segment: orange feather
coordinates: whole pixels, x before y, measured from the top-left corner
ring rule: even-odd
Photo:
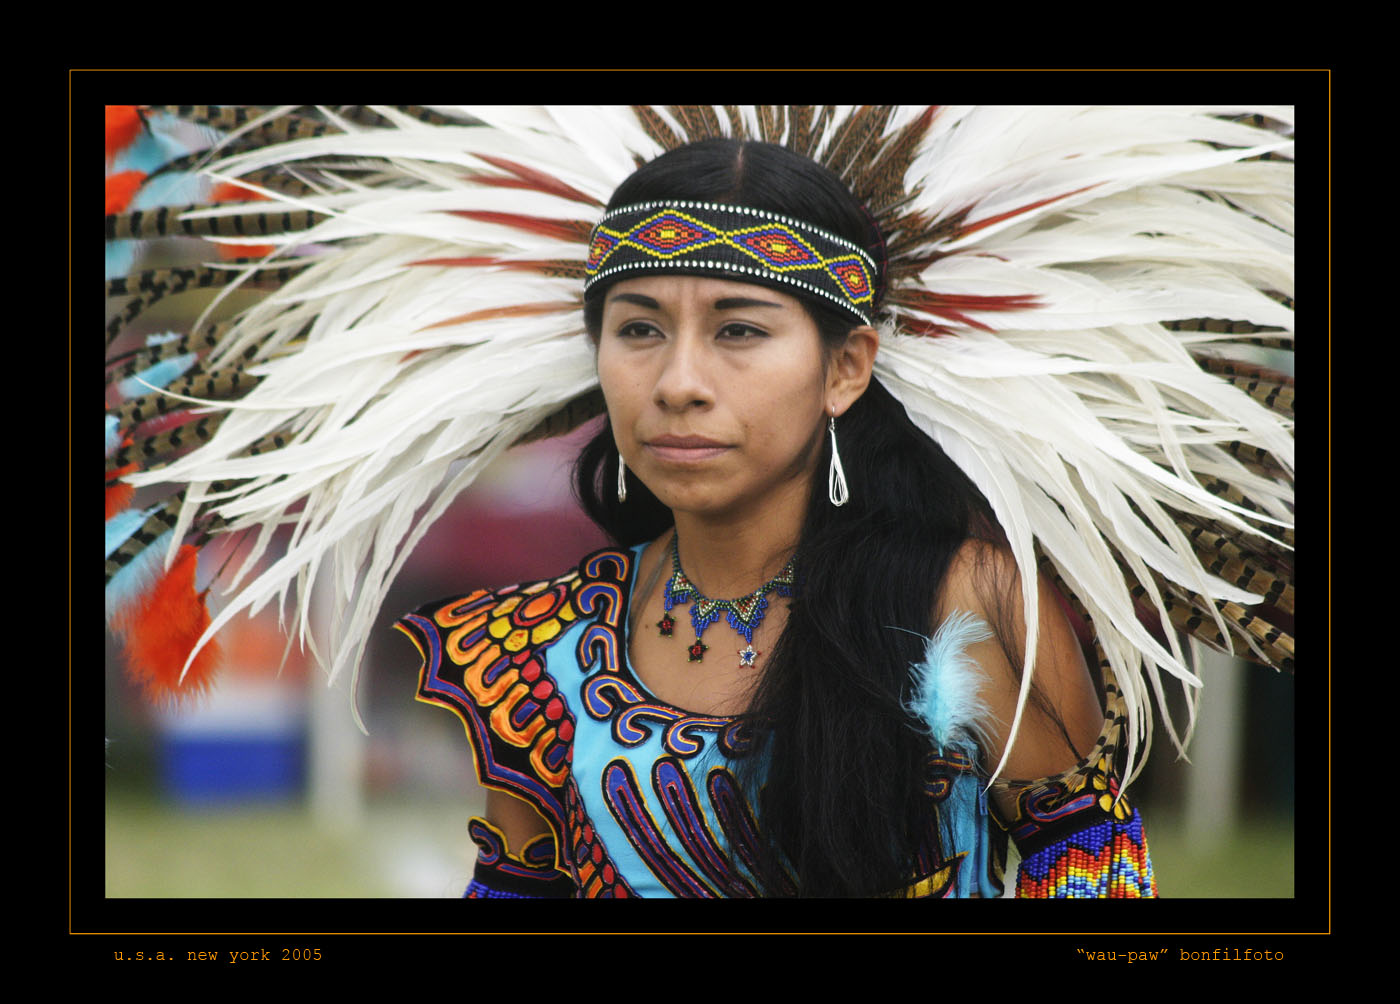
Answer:
[[[190,652],[211,621],[203,595],[195,592],[194,584],[198,552],[192,545],[184,545],[170,568],[120,625],[126,637],[127,672],[131,680],[141,686],[149,699],[156,703],[201,694],[209,689],[220,657],[216,645],[212,640],[197,655],[183,681],[180,676]]]
[[[106,132],[106,155],[109,159],[132,143],[141,131],[142,123],[137,106],[105,106]]]
[[[135,471],[139,468],[136,462],[106,473],[106,514],[105,519],[109,520],[115,515],[128,507],[135,492],[135,487],[117,480],[125,475]],[[123,443],[123,446],[129,445],[131,441],[128,437]]]
[[[268,197],[234,182],[224,182],[217,185],[211,194],[212,202],[242,202],[267,200]],[[268,244],[258,245],[232,245],[224,244],[219,247],[220,256],[226,259],[234,259],[244,257],[263,257],[275,251],[275,245]]]
[[[125,510],[129,506],[134,493],[134,487],[128,484],[120,482],[114,482],[106,486],[105,493],[106,519],[110,520],[114,515]]]
[[[106,178],[105,198],[107,215],[119,214],[125,210],[147,177],[145,173],[137,170],[129,170],[116,173]]]

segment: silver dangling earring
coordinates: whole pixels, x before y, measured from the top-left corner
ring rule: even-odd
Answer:
[[[625,473],[625,464],[619,453],[618,473],[617,480],[617,499],[619,503],[625,502],[627,497],[627,493]]]
[[[832,505],[838,507],[845,505],[849,499],[849,491],[837,448],[835,429],[835,414],[829,417],[829,430],[831,441],[831,457],[828,482],[829,490],[829,498]]]

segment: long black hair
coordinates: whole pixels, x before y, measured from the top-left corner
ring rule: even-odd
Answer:
[[[733,761],[748,791],[756,791],[763,847],[756,875],[766,894],[795,890],[802,896],[869,896],[890,893],[908,884],[919,844],[934,824],[934,804],[926,789],[929,744],[904,708],[910,685],[909,667],[922,658],[941,583],[953,557],[970,535],[997,540],[997,526],[981,494],[938,445],[914,426],[900,403],[876,380],[837,422],[839,447],[852,497],[844,507],[832,507],[826,495],[830,445],[825,438],[795,557],[800,586],[783,633],[769,657],[746,714],[766,755]],[[608,208],[666,198],[732,203],[782,213],[832,231],[883,257],[881,237],[873,221],[834,174],[814,162],[774,144],[714,139],[678,148],[640,168],[615,193]],[[671,512],[634,478],[624,504],[615,499],[618,454],[608,425],[583,450],[575,467],[576,490],[587,513],[622,546],[652,540],[672,525]],[[832,308],[803,297],[829,352],[842,344],[856,322]],[[599,334],[602,297],[591,295],[584,314],[591,333]]]

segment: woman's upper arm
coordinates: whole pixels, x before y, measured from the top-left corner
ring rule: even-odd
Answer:
[[[507,793],[488,789],[484,818],[503,833],[512,852],[518,853],[530,840],[550,830],[545,820],[536,810],[523,800]]]
[[[1038,578],[1038,633],[1032,675],[1039,698],[1029,697],[1000,778],[1013,781],[1050,777],[1072,768],[1092,748],[1104,725],[1104,713],[1078,638],[1069,623],[1052,586]],[[966,654],[980,666],[984,678],[980,695],[990,711],[988,769],[994,768],[1004,753],[1019,699],[1026,635],[1026,621],[1019,573],[1013,559],[1004,550],[978,542],[968,542],[955,557],[946,576],[939,609],[940,619],[960,609],[980,616],[993,630],[993,638],[970,645]],[[1004,817],[1014,809],[1014,796],[1004,793],[996,798]]]

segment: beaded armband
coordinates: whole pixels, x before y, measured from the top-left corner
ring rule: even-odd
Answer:
[[[1157,896],[1156,883],[1140,816],[1117,791],[1117,780],[1097,767],[1083,772],[1075,783],[1056,782],[1025,790],[1018,805],[1018,821],[1010,828],[1022,857],[1017,876],[1016,896],[1023,898],[1145,898]]]
[[[1106,686],[1108,713],[1104,730],[1089,756],[1074,769],[1052,778],[1030,783],[996,782],[996,787],[1017,792],[1015,818],[1004,824],[1021,856],[1016,889],[1018,898],[1145,898],[1157,896],[1157,886],[1140,817],[1120,791],[1113,760],[1125,719],[1120,694],[1110,676]]]
[[[510,853],[504,833],[482,818],[473,818],[469,824],[469,832],[478,849],[474,876],[463,898],[572,898],[576,888],[570,878],[555,869],[556,845],[552,832],[541,834],[528,842],[518,856]]]

